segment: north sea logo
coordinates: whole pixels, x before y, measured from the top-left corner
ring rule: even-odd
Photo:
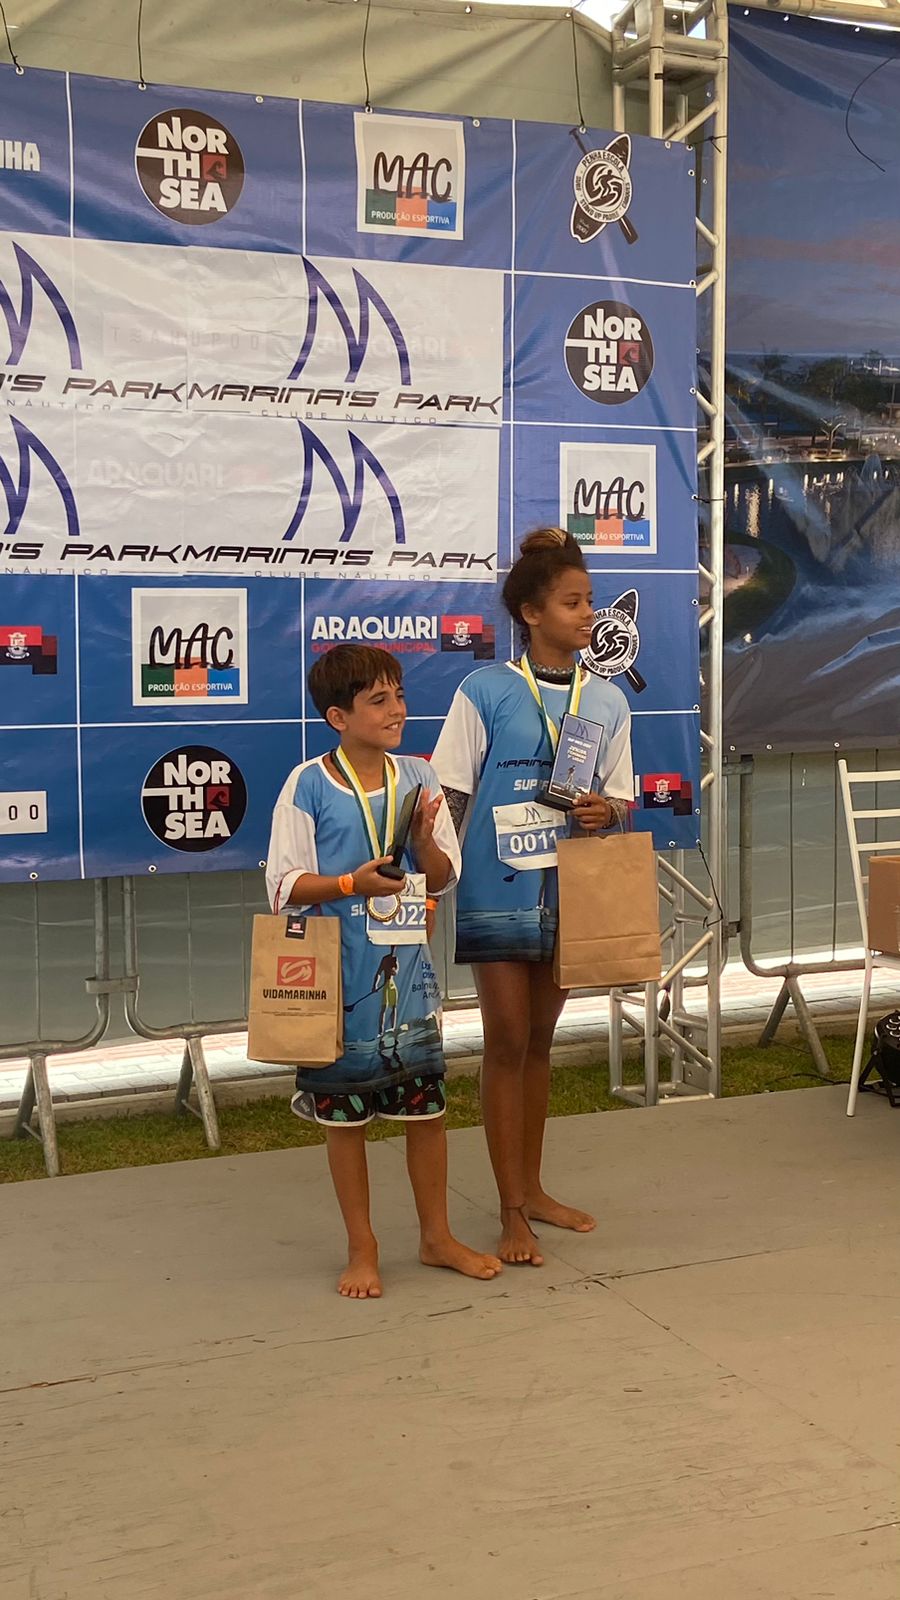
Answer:
[[[161,214],[189,227],[221,220],[234,208],[240,198],[244,181],[243,153],[232,133],[210,114],[186,108],[161,112],[147,123],[139,137],[135,153],[136,172],[145,196]]]
[[[646,681],[634,666],[640,649],[640,636],[637,625],[639,598],[636,590],[628,589],[611,604],[595,611],[590,646],[582,654],[582,662],[589,671],[608,680],[622,675],[634,691],[640,694],[646,687]]]
[[[219,750],[203,746],[188,746],[170,751],[156,762],[147,775],[141,793],[142,811],[148,826],[158,840],[170,848],[185,852],[206,852],[227,843],[239,829],[246,811],[247,791],[243,776],[235,762]]]
[[[644,320],[632,307],[620,302],[602,301],[584,308],[572,321],[565,339],[565,361],[570,378],[584,396],[602,405],[620,405],[631,399],[643,389],[653,371],[654,353],[651,335]]]
[[[633,197],[633,185],[630,171],[631,141],[627,134],[618,135],[605,149],[587,151],[578,134],[572,131],[582,153],[582,159],[576,168],[573,180],[574,202],[570,225],[571,236],[581,243],[590,243],[609,225],[617,223],[628,244],[634,244],[639,236],[627,216]]]

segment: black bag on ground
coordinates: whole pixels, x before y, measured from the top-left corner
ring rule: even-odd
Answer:
[[[860,1088],[886,1095],[892,1107],[900,1108],[900,1011],[896,1010],[876,1022],[873,1033],[872,1051],[860,1077]],[[878,1073],[880,1081],[868,1082],[872,1072]]]

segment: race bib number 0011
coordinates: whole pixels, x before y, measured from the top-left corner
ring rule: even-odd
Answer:
[[[389,921],[381,922],[367,911],[367,935],[370,943],[381,946],[388,946],[422,944],[426,942],[426,879],[424,874],[408,874],[399,906]],[[374,910],[382,915],[388,913],[394,903],[394,897],[373,900]]]
[[[559,838],[566,834],[566,821],[559,811],[533,802],[493,808],[498,856],[502,863],[517,870],[537,870],[557,866],[557,846]]]

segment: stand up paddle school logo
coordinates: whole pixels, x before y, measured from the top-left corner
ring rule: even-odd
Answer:
[[[211,747],[188,746],[171,751],[154,764],[144,782],[141,797],[144,818],[152,833],[166,846],[184,852],[208,851],[219,847],[233,837],[243,821],[247,804],[247,789],[242,773],[228,756]]]
[[[568,373],[574,384],[587,398],[604,405],[622,405],[640,392],[649,380],[654,366],[654,351],[650,333],[642,317],[631,307],[623,303],[603,301],[594,303],[580,311],[569,327],[565,342],[565,356]]]
[[[355,113],[355,137],[357,168],[357,230],[362,233],[438,235],[459,241],[464,237],[465,145],[463,122],[437,119]]]
[[[611,604],[595,611],[590,645],[581,658],[584,665],[592,673],[608,680],[622,675],[634,691],[640,694],[646,687],[646,681],[634,666],[640,649],[640,636],[637,625],[639,599],[636,589],[626,591]]]
[[[570,226],[571,236],[582,244],[592,242],[609,225],[616,223],[629,245],[636,242],[639,235],[627,216],[633,197],[633,185],[630,171],[631,141],[627,134],[618,135],[605,149],[587,151],[577,131],[573,129],[573,135],[582,153],[582,159],[576,168],[573,181],[574,202]]]
[[[240,147],[228,128],[207,113],[186,108],[161,112],[146,124],[139,137],[135,153],[136,174],[146,197],[162,215],[192,227],[222,219],[237,205],[244,183],[244,162]]]

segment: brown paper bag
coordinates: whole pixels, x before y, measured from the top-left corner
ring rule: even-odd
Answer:
[[[338,918],[289,912],[286,916],[254,916],[249,1005],[248,1056],[251,1060],[308,1067],[329,1066],[343,1053],[343,1004],[342,997],[340,924]]]
[[[868,949],[894,955],[900,954],[900,856],[871,856],[869,864],[868,919]]]
[[[649,833],[617,834],[607,836],[559,840],[559,927],[554,959],[554,979],[561,988],[628,986],[661,979],[661,949],[655,853]]]

